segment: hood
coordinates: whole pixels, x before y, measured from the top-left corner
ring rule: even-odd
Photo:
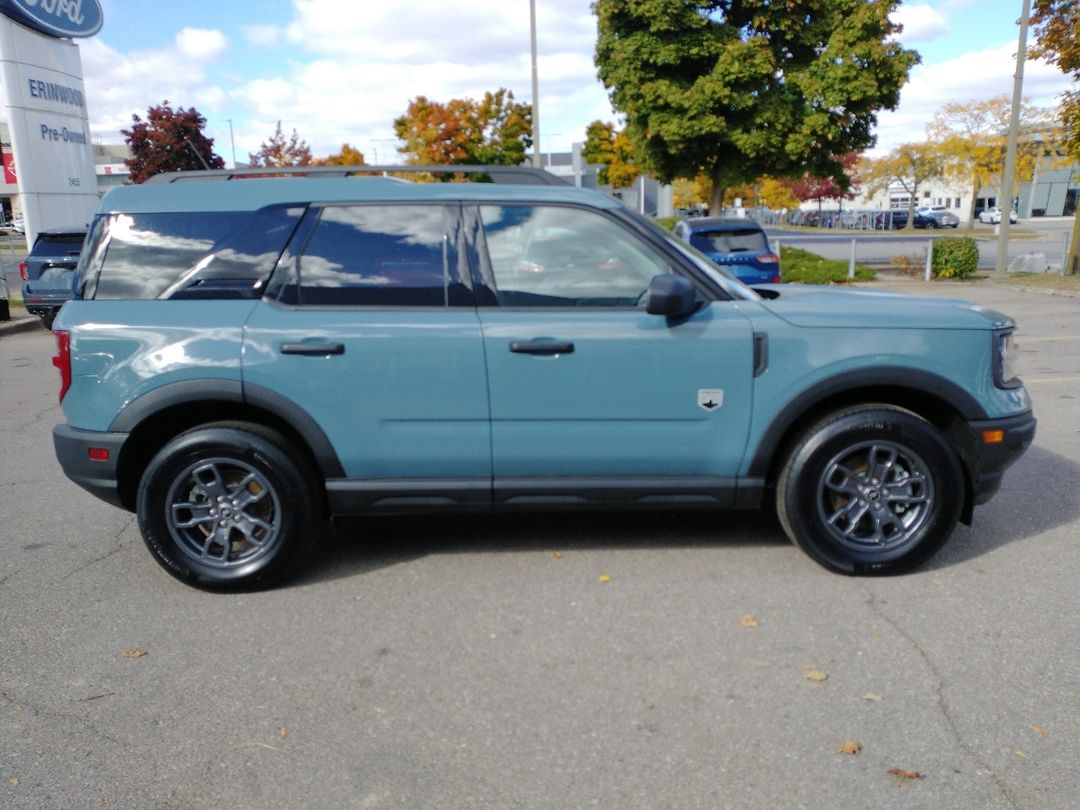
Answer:
[[[1001,328],[1015,325],[1009,317],[1001,313],[960,299],[923,297],[889,292],[811,285],[781,284],[777,285],[755,285],[754,289],[764,293],[763,306],[783,320],[800,327],[859,328],[977,329]]]

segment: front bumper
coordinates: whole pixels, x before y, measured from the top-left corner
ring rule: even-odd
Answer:
[[[1037,421],[1030,411],[1017,416],[999,419],[969,422],[976,450],[974,457],[969,461],[974,485],[974,503],[979,504],[987,502],[1000,488],[1005,470],[1023,455],[1034,439]],[[1001,431],[1002,441],[987,442],[983,436]]]
[[[64,472],[71,480],[97,497],[115,506],[125,508],[120,498],[118,484],[118,461],[121,449],[130,434],[78,430],[66,424],[58,424],[53,429],[54,446],[57,458]],[[101,461],[91,458],[90,449],[107,451],[107,458]]]

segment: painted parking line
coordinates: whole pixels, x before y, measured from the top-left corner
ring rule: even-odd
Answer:
[[[1076,376],[1072,377],[1064,377],[1042,378],[1031,379],[1022,376],[1024,387],[1039,384],[1044,384],[1048,383],[1052,384],[1059,383],[1073,383],[1080,382],[1080,376]]]

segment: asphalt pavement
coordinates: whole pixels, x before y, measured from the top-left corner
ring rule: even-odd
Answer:
[[[0,805],[15,808],[616,808],[827,808],[1072,809],[1080,796],[1080,487],[1080,299],[979,284],[908,283],[905,292],[965,297],[1012,314],[1020,321],[1021,369],[1041,420],[1034,446],[1007,474],[1002,489],[931,563],[909,576],[855,579],[827,573],[786,540],[773,518],[757,514],[619,515],[381,519],[351,524],[301,580],[276,590],[228,595],[200,592],[174,581],[150,559],[131,516],[97,501],[64,479],[53,456],[50,431],[60,418],[51,337],[42,329],[0,335],[0,769]]]

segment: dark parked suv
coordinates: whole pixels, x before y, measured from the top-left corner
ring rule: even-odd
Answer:
[[[71,298],[74,273],[87,231],[85,227],[73,227],[40,231],[28,256],[19,266],[20,277],[23,281],[23,301],[28,312],[41,317],[46,328],[50,328],[59,309]]]
[[[383,176],[334,176],[307,169],[305,178],[230,180],[230,173],[186,173],[110,190],[103,199],[78,267],[76,293],[54,323],[64,422],[53,431],[57,455],[69,478],[110,503],[135,512],[147,548],[169,574],[196,585],[222,587],[271,582],[298,570],[333,516],[423,512],[531,512],[554,509],[775,509],[787,534],[819,563],[838,572],[878,574],[907,570],[928,558],[1000,485],[1004,471],[1027,448],[1036,430],[1030,400],[1014,370],[1013,323],[1007,316],[962,302],[784,284],[751,289],[669,233],[601,194],[564,185],[522,185],[553,176],[536,171],[489,175],[503,183],[414,183]]]

